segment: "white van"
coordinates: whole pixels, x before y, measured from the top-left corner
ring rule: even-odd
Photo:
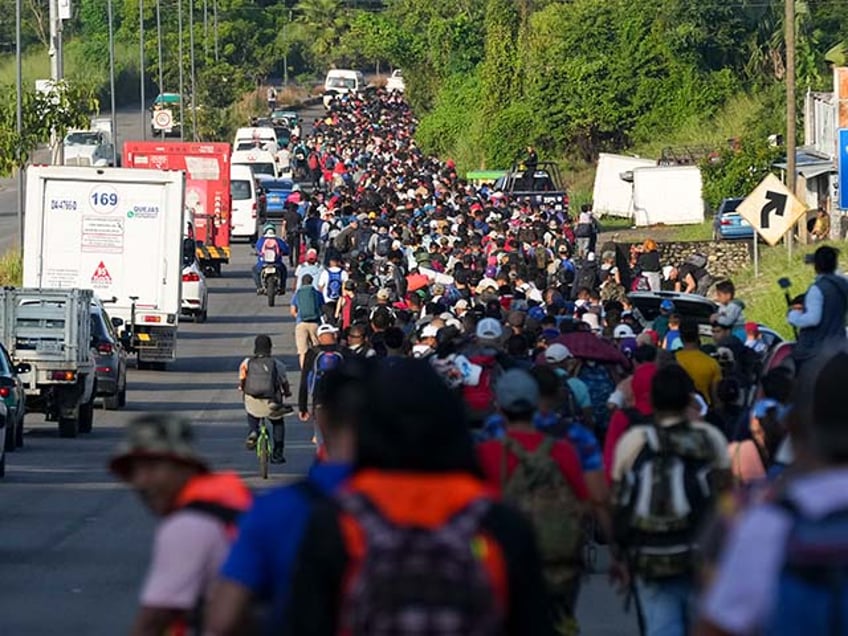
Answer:
[[[237,129],[233,144],[233,151],[242,151],[258,149],[274,152],[278,151],[278,142],[275,130],[271,127],[246,127]]]
[[[275,155],[269,151],[261,150],[245,150],[243,151],[233,151],[231,158],[231,165],[244,165],[249,167],[255,175],[262,174],[269,175],[276,179],[280,177],[276,160]]]
[[[259,202],[256,182],[253,173],[248,165],[232,164],[230,165],[231,220],[231,240],[246,239],[251,242],[257,237],[259,226]]]
[[[364,75],[361,72],[347,69],[331,69],[326,76],[324,86],[324,95],[323,100],[325,108],[329,108],[329,105],[337,95],[344,95],[353,92],[359,92],[364,90],[366,86]]]

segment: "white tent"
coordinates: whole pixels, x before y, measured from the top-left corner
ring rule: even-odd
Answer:
[[[635,225],[639,226],[693,224],[703,223],[705,217],[701,173],[697,166],[654,166],[634,169],[632,187]]]
[[[594,184],[593,207],[596,214],[630,218],[634,216],[632,183],[621,178],[624,174],[629,173],[638,168],[655,166],[657,161],[636,157],[605,153],[600,153]]]

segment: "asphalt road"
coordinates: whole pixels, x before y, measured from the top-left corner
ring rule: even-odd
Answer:
[[[40,415],[27,416],[25,447],[7,457],[7,475],[0,483],[0,633],[4,636],[111,636],[128,632],[151,546],[154,521],[138,500],[109,474],[105,467],[129,420],[140,413],[165,411],[187,416],[195,422],[199,448],[216,469],[236,470],[258,489],[282,483],[304,474],[312,458],[311,428],[290,417],[287,426],[287,465],[271,467],[271,478],[265,483],[257,477],[256,456],[242,448],[247,429],[235,382],[239,360],[251,353],[253,337],[261,332],[271,336],[277,352],[292,370],[297,365],[287,299],[272,309],[253,292],[249,269],[253,262],[247,245],[237,245],[222,278],[210,279],[209,322],[202,325],[180,324],[178,359],[164,372],[130,370],[127,409],[120,412],[96,410],[93,433],[74,439],[59,439],[55,423],[45,423]],[[622,613],[622,602],[609,590],[604,573],[589,576],[578,608],[585,635],[618,636],[637,633],[633,616]],[[7,222],[4,193],[0,193],[0,237]],[[295,385],[300,376],[290,372],[290,379]],[[307,122],[317,111],[304,112]]]

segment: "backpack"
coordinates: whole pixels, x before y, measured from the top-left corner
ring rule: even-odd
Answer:
[[[842,508],[814,518],[807,517],[792,500],[785,496],[776,503],[792,516],[792,527],[787,538],[783,568],[779,575],[773,612],[766,633],[779,636],[804,633],[827,635],[848,634],[848,586],[846,586],[848,570],[848,509]]]
[[[634,277],[631,285],[631,292],[645,292],[650,291],[650,285],[648,279],[643,275],[639,275]]]
[[[329,371],[337,368],[343,363],[344,359],[343,355],[338,351],[332,350],[318,351],[312,366],[307,378],[307,385],[309,394],[314,396],[316,387],[320,381]]]
[[[574,580],[579,574],[583,563],[584,534],[580,506],[574,493],[551,454],[555,440],[547,435],[536,450],[528,451],[518,442],[507,435],[501,443],[503,451],[501,478],[503,499],[517,508],[530,520],[534,528],[542,561],[544,574],[549,586],[553,589],[559,588]],[[506,475],[508,451],[518,459],[518,464],[510,476]]]
[[[633,571],[650,580],[691,574],[694,566],[694,543],[701,521],[710,511],[715,495],[711,477],[715,451],[706,432],[693,427],[687,422],[681,422],[670,427],[644,426],[645,444],[630,469],[619,484],[614,522],[615,533],[618,543],[626,548]]]
[[[586,360],[581,366],[577,377],[583,381],[589,391],[595,425],[598,430],[606,430],[609,418],[609,409],[607,405],[610,397],[615,390],[616,385],[607,366],[601,363]]]
[[[376,247],[376,255],[382,257],[387,257],[391,250],[392,238],[388,235],[379,235],[377,240]]]
[[[571,388],[568,384],[567,379],[563,378],[562,384],[565,395],[563,402],[557,412],[558,419],[556,423],[541,430],[546,435],[550,436],[555,439],[566,439],[571,425],[575,422],[582,421],[582,413],[577,403],[576,398]]]
[[[259,251],[264,263],[276,263],[282,256],[279,244],[277,240],[273,238],[265,238]]]
[[[495,562],[480,550],[480,523],[492,506],[487,499],[477,499],[435,529],[392,523],[361,493],[343,493],[337,497],[341,511],[361,529],[361,533],[344,532],[344,539],[355,562],[349,571],[341,602],[340,633],[358,636],[377,634],[406,634],[424,636],[450,636],[461,634],[472,636],[493,636],[504,632],[503,612],[492,584],[486,560]],[[355,540],[352,534],[359,534],[364,545],[351,545]]]
[[[582,266],[576,276],[576,280],[574,284],[577,290],[578,289],[586,288],[593,291],[598,285],[598,271],[596,267]]]
[[[574,283],[575,277],[575,270],[573,264],[569,261],[563,261],[553,276],[553,281],[556,286],[565,287],[569,287]]]
[[[475,386],[462,385],[463,398],[467,406],[476,415],[488,413],[493,409],[495,401],[494,390],[495,376],[499,368],[497,361],[493,355],[478,355],[469,357],[469,363],[483,367],[479,379]]]
[[[298,290],[295,296],[297,304],[298,314],[301,322],[319,322],[321,315],[317,298],[313,287],[309,285]]]
[[[546,248],[540,245],[534,249],[534,254],[536,266],[537,270],[541,272],[545,271],[549,262],[550,255]]]
[[[247,366],[247,371],[246,378],[244,382],[244,393],[254,398],[274,400],[279,397],[279,385],[280,385],[276,363],[272,357],[256,356],[249,359]]]
[[[342,271],[333,272],[328,270],[328,280],[326,290],[326,296],[332,301],[338,300],[342,294]]]

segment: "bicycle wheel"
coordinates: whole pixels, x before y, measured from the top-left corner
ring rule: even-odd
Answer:
[[[268,467],[270,456],[270,440],[266,426],[263,421],[260,430],[260,434],[257,443],[257,454],[259,462],[259,468],[260,476],[263,480],[268,478]]]

